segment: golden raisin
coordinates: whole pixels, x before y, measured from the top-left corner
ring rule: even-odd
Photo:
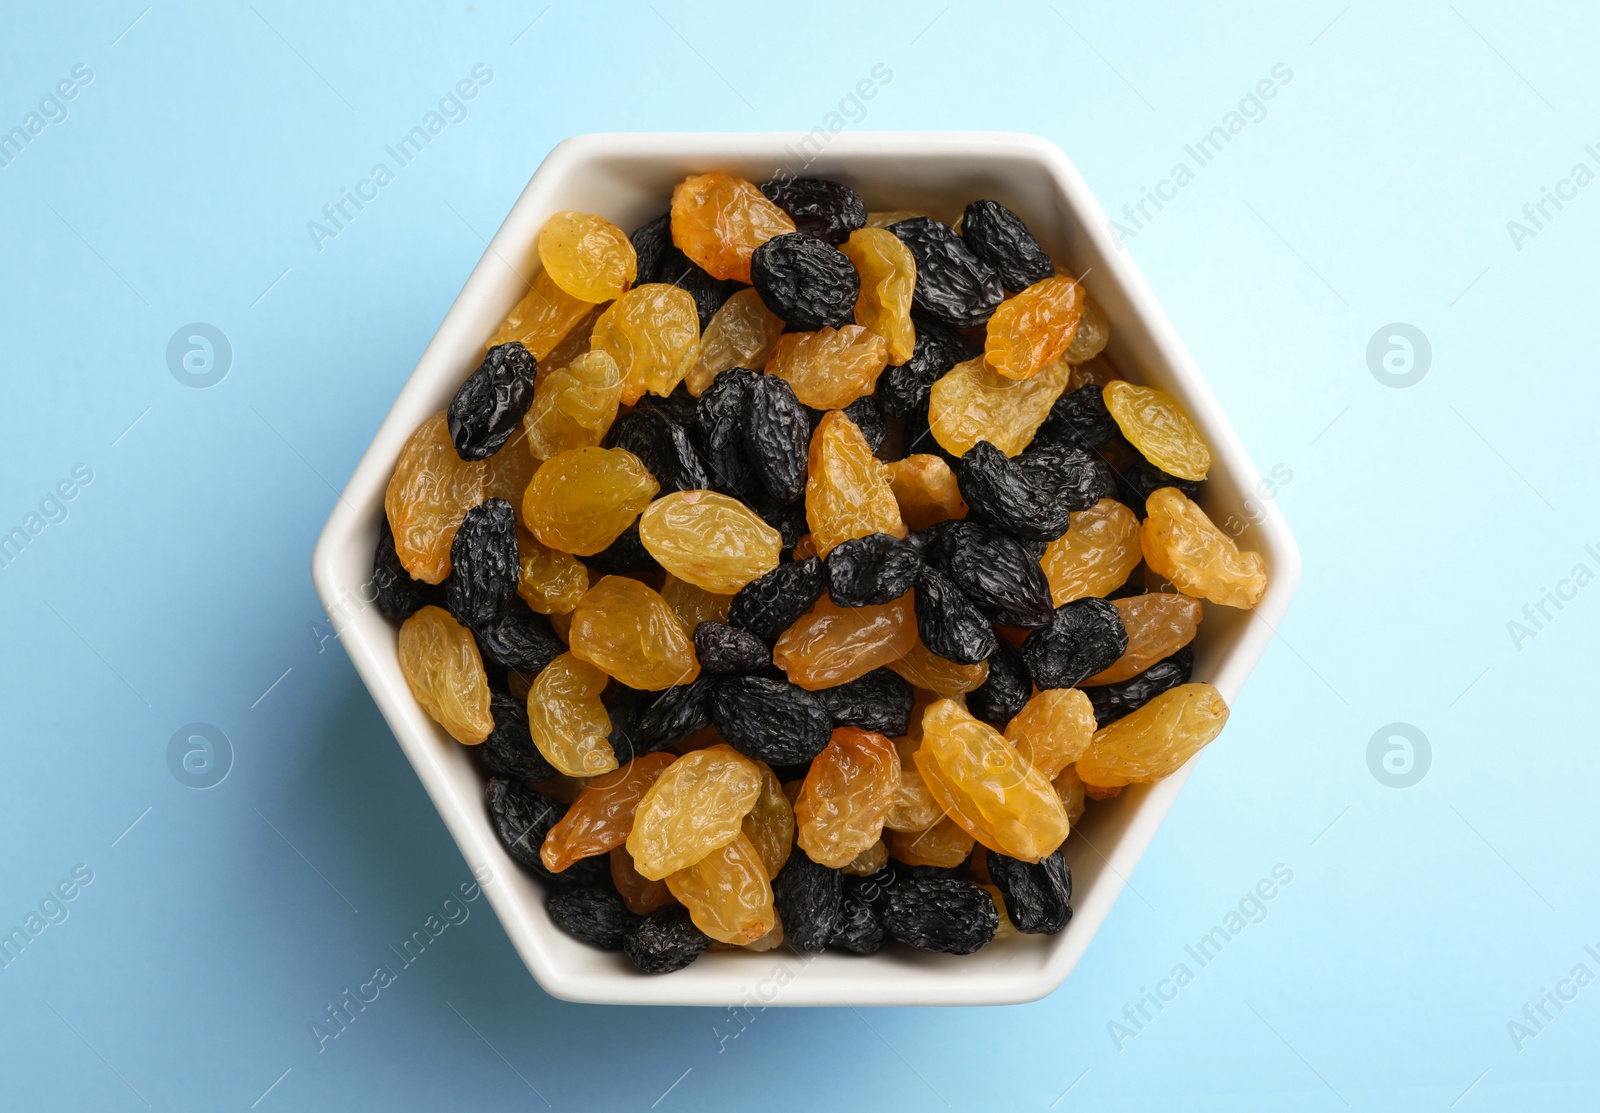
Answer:
[[[857,876],[870,877],[887,865],[888,851],[885,843],[881,837],[842,868],[844,872]]]
[[[526,451],[534,457],[545,461],[565,451],[600,445],[616,416],[623,387],[623,375],[615,360],[607,352],[597,351],[579,356],[567,365],[542,373],[537,377],[534,399],[522,422],[527,435]]]
[[[1111,787],[1101,787],[1084,782],[1084,793],[1087,800],[1107,800],[1115,798],[1121,794],[1124,786],[1119,785]]]
[[[530,534],[520,529],[516,533],[520,568],[516,592],[534,611],[548,615],[571,613],[589,586],[589,572],[585,565],[570,554],[547,547]]]
[[[636,808],[643,795],[666,768],[676,760],[673,755],[658,752],[637,757],[626,766],[590,781],[562,818],[548,832],[540,851],[541,861],[553,872],[560,872],[580,859],[604,853],[622,845],[631,829]]]
[[[1010,457],[1019,454],[1032,440],[1057,398],[1064,392],[1072,368],[1061,359],[1049,364],[1027,380],[1012,380],[998,374],[981,357],[956,365],[932,385],[929,398],[929,427],[936,441],[948,452],[961,457],[979,440],[986,440]]]
[[[895,798],[885,818],[885,829],[902,832],[921,833],[938,821],[944,814],[943,809],[933,797],[915,764],[913,758],[917,743],[909,739],[896,739],[895,743],[901,762],[900,777],[897,783]]]
[[[763,368],[785,326],[783,321],[768,309],[752,287],[735,292],[716,312],[707,324],[701,339],[699,354],[685,381],[689,392],[697,397],[707,389],[717,374],[731,368]]]
[[[702,622],[709,621],[726,622],[732,595],[713,593],[668,574],[660,590],[661,596],[690,633]]]
[[[980,686],[987,679],[989,667],[987,660],[968,665],[955,663],[934,653],[923,644],[919,637],[908,652],[900,659],[890,664],[890,668],[914,686],[931,691],[944,698],[956,699]]]
[[[787,861],[794,843],[795,820],[792,806],[775,774],[766,763],[752,759],[761,776],[761,792],[751,810],[744,818],[741,825],[743,833],[757,850],[769,877],[775,877]]]
[[[626,450],[587,447],[561,452],[546,462],[534,475],[523,501],[524,522],[539,541],[552,548],[583,557],[602,551],[626,531],[659,490],[659,484],[638,458]]]
[[[910,314],[916,271],[914,256],[902,241],[887,229],[868,227],[854,231],[840,249],[854,264],[860,277],[860,292],[854,310],[855,322],[884,338],[887,344],[889,363],[898,366],[910,359],[914,350],[916,337]]]
[[[1203,615],[1203,607],[1198,600],[1177,594],[1150,593],[1113,601],[1128,634],[1127,648],[1113,665],[1081,682],[1086,686],[1110,684],[1131,678],[1185,646],[1193,639]]]
[[[432,605],[423,607],[403,622],[398,637],[399,664],[413,695],[423,710],[462,744],[483,743],[493,728],[487,679],[474,637],[445,610]]]
[[[1178,478],[1198,481],[1205,479],[1211,463],[1211,452],[1190,418],[1170,395],[1158,389],[1136,386],[1125,381],[1116,381],[1103,388],[1103,399],[1106,407],[1124,435],[1150,463]]]
[[[732,595],[746,584],[777,567],[782,543],[781,535],[739,500],[711,490],[677,491],[657,499],[644,511],[639,521],[640,538],[645,548],[671,575],[715,594]]]
[[[570,295],[585,302],[598,303],[622,296],[636,276],[636,255],[630,240],[620,228],[601,216],[566,210],[555,214],[547,220],[538,237],[537,246],[541,263],[556,285]]]
[[[593,351],[609,353],[623,373],[622,402],[631,406],[647,392],[664,396],[670,394],[688,373],[698,356],[700,343],[699,318],[693,297],[686,291],[666,283],[650,283],[631,289],[600,315],[591,338]]]
[[[824,556],[843,541],[880,532],[903,538],[907,532],[889,480],[888,466],[874,457],[860,429],[840,411],[831,411],[822,418],[812,436],[808,456],[808,477],[806,487],[806,516],[818,554]]]
[[[899,507],[902,519],[910,529],[920,531],[942,521],[965,519],[969,508],[961,496],[956,478],[951,468],[942,458],[931,454],[913,454],[887,464],[892,491]]]
[[[1053,780],[1052,784],[1063,804],[1071,824],[1076,824],[1086,809],[1086,795],[1084,782],[1078,775],[1074,766],[1069,765]]]
[[[1046,777],[1052,779],[1087,749],[1097,726],[1092,704],[1084,693],[1076,689],[1045,689],[1032,696],[1017,715],[1006,726],[1004,736],[1029,763]]]
[[[961,865],[972,852],[975,840],[972,835],[949,817],[942,814],[936,822],[919,831],[888,831],[884,837],[889,856],[908,865],[953,868]]]
[[[911,592],[889,604],[841,609],[825,595],[778,638],[773,655],[774,663],[788,675],[790,682],[811,691],[846,683],[903,657],[916,640],[916,622]]]
[[[602,577],[582,598],[574,612],[570,636],[571,653],[632,688],[653,691],[692,682],[700,672],[689,633],[659,594],[635,579],[610,575]]]
[[[1085,291],[1085,297],[1083,313],[1071,343],[1062,357],[1071,364],[1082,364],[1094,358],[1105,348],[1110,336],[1110,323],[1099,303]]]
[[[1086,385],[1092,384],[1104,387],[1115,381],[1119,381],[1123,378],[1107,357],[1102,354],[1081,363],[1075,363],[1072,367],[1067,390],[1076,390]]]
[[[541,462],[530,454],[524,429],[519,429],[509,441],[485,461],[486,467],[484,498],[501,498],[511,504],[520,524],[521,506],[527,486]]]
[[[691,919],[698,928],[715,940],[737,944],[755,943],[774,929],[777,923],[771,886],[757,851],[743,835],[738,833],[733,840],[710,851],[694,863],[666,875],[665,881],[670,891],[688,911]]]
[[[1217,689],[1210,684],[1190,683],[1170,689],[1124,717],[1097,731],[1086,753],[1075,762],[1075,770],[1087,786],[1105,788],[1159,780],[1173,772],[1220,733],[1230,712]]]
[[[664,881],[647,879],[638,873],[625,846],[619,846],[612,849],[609,855],[611,878],[626,907],[635,914],[643,916],[676,902]]]
[[[641,876],[658,880],[695,862],[740,836],[742,821],[761,795],[761,775],[753,762],[724,745],[693,752],[678,758],[656,779],[639,802],[626,845]]]
[[[841,409],[860,398],[872,393],[878,379],[888,362],[888,346],[883,337],[859,325],[851,324],[836,329],[829,327],[813,332],[787,333],[779,337],[765,366],[767,372],[789,382],[799,402],[816,409]]]
[[[557,656],[534,680],[526,697],[530,734],[537,749],[562,774],[575,777],[594,776],[617,768],[617,760],[609,741],[612,723],[599,697],[607,685],[607,674],[569,652]]]
[[[754,184],[719,171],[690,176],[674,187],[671,204],[671,229],[673,244],[696,264],[716,278],[751,284],[751,257],[755,249],[772,237],[796,231],[795,223],[781,208],[770,202]]]
[[[406,441],[385,492],[385,511],[394,535],[397,554],[405,570],[415,578],[434,584],[441,583],[451,570],[450,551],[455,534],[467,512],[484,500],[489,468],[485,461],[463,461],[455,450],[445,415],[442,411],[423,421]]]
[[[1057,606],[1085,597],[1103,597],[1123,585],[1142,558],[1139,537],[1139,519],[1133,510],[1116,500],[1104,498],[1085,510],[1071,513],[1069,530],[1046,547],[1041,563],[1050,586],[1053,603]]]
[[[848,864],[881,837],[885,817],[894,800],[899,777],[899,759],[891,742],[885,736],[853,727],[835,728],[827,746],[812,762],[794,810],[798,845],[814,862],[837,869]]]
[[[1171,582],[1181,593],[1227,606],[1246,609],[1256,606],[1267,588],[1266,564],[1258,552],[1240,550],[1232,539],[1215,526],[1202,509],[1177,489],[1169,487],[1154,491],[1146,501],[1147,517],[1142,525],[1140,538],[1142,554],[1150,569]]]
[[[1085,293],[1073,278],[1062,274],[1041,280],[1002,302],[988,322],[985,343],[985,360],[993,370],[1006,378],[1017,380],[1031,378],[1047,365],[1061,358],[1074,338],[1084,311]]]
[[[572,296],[560,288],[546,271],[540,270],[533,278],[528,292],[513,308],[487,344],[490,348],[512,341],[521,342],[538,361],[543,361],[557,345],[593,309],[591,303]]]

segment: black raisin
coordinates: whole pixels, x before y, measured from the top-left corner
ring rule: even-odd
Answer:
[[[752,631],[764,639],[774,639],[797,620],[824,594],[826,587],[820,558],[812,556],[800,561],[781,565],[741,588],[730,602],[728,624]]]
[[[815,691],[813,695],[826,707],[836,725],[857,727],[893,738],[908,734],[915,693],[910,683],[888,668],[878,668],[852,681]]]
[[[883,413],[883,408],[872,395],[868,394],[856,399],[844,408],[844,416],[849,418],[856,428],[861,430],[861,435],[866,438],[868,451],[874,452],[883,447],[884,438],[889,435],[889,422]]]
[[[654,409],[635,409],[616,418],[605,439],[605,447],[625,449],[636,456],[659,482],[661,493],[708,489],[710,481],[706,468],[692,444],[687,429],[671,420],[664,412]]]
[[[643,545],[637,523],[626,530],[607,548],[582,560],[595,575],[625,575],[658,570],[661,566]]]
[[[1175,487],[1191,500],[1199,498],[1202,482],[1180,479],[1141,458],[1121,468],[1116,474],[1116,497],[1134,510],[1141,519],[1146,516],[1146,500],[1154,491],[1164,487]]]
[[[912,357],[903,365],[887,367],[878,379],[874,394],[886,415],[903,416],[926,404],[932,384],[959,363],[975,357],[979,353],[960,333],[935,321],[913,317],[916,341]]]
[[[864,201],[854,189],[840,182],[810,178],[787,178],[768,181],[760,186],[762,193],[791,217],[798,231],[836,245],[844,242],[852,232],[865,226],[867,211]]]
[[[979,523],[962,520],[951,520],[934,524],[920,533],[922,558],[926,563],[948,573],[949,560],[956,547],[972,534],[987,532]]]
[[[492,773],[518,780],[546,780],[556,775],[556,771],[535,746],[530,735],[525,701],[502,691],[491,691],[490,708],[495,727],[483,744],[476,748],[486,766]]]
[[[706,464],[715,490],[737,497],[745,496],[757,489],[759,484],[754,465],[745,446],[744,421],[746,404],[753,382],[765,377],[760,371],[734,368],[720,372],[698,399],[696,421],[703,439]]]
[[[680,905],[670,905],[644,917],[624,941],[622,950],[640,971],[650,974],[663,974],[680,970],[695,961],[711,944],[711,939],[691,923],[687,911]]]
[[[970,522],[964,529],[944,531],[949,544],[941,552],[943,568],[963,595],[992,622],[1001,625],[1030,629],[1047,625],[1052,621],[1054,609],[1048,581],[1039,562],[1039,556],[1029,552],[1023,544],[1000,532]]]
[[[919,636],[926,648],[935,654],[960,664],[974,664],[986,660],[995,649],[998,640],[989,622],[945,574],[925,565],[918,579],[914,603]]]
[[[882,922],[889,935],[897,941],[920,950],[958,954],[972,954],[992,940],[998,927],[998,913],[989,894],[978,886],[962,880],[935,878],[924,879],[908,878],[888,889],[882,912]]]
[[[959,489],[974,518],[993,523],[1024,540],[1051,541],[1062,535],[1070,525],[1070,513],[1085,509],[1112,492],[1114,479],[1106,463],[1084,450],[1050,444],[1030,448],[1012,460],[987,441],[980,440],[962,456],[956,472]]]
[[[795,543],[810,530],[806,519],[804,502],[784,503],[758,493],[746,500],[748,506],[770,526],[780,533],[780,559],[788,561]]]
[[[491,776],[486,793],[492,824],[497,837],[510,856],[520,864],[548,882],[564,888],[604,884],[609,875],[609,864],[605,856],[582,859],[557,875],[544,866],[539,853],[548,831],[566,814],[567,806],[505,777]]]
[[[635,250],[637,263],[635,285],[658,282],[674,285],[688,292],[695,302],[702,331],[713,315],[743,285],[731,280],[718,280],[692,262],[671,241],[670,214],[666,214],[636,230],[630,238]]]
[[[816,864],[799,846],[791,851],[786,863],[772,882],[776,910],[783,924],[785,942],[811,953],[822,952],[833,938],[842,923],[843,871]]]
[[[970,328],[983,325],[1003,299],[1004,293],[1000,279],[992,267],[975,256],[949,226],[930,217],[915,217],[889,226],[889,230],[904,242],[914,257],[917,269],[912,304],[924,314],[954,328]]]
[[[922,562],[916,546],[889,534],[878,533],[844,541],[830,551],[823,565],[831,601],[842,608],[883,605],[901,597],[915,585]]]
[[[1140,674],[1117,683],[1083,689],[1090,699],[1094,709],[1097,725],[1102,727],[1141,707],[1161,693],[1188,682],[1191,678],[1193,663],[1193,650],[1186,646],[1174,654],[1150,666]]]
[[[855,303],[860,291],[859,275],[849,258],[836,248],[815,237],[798,232],[778,235],[757,246],[751,257],[751,280],[765,306],[795,331],[813,331],[853,323]]]
[[[638,691],[619,684],[605,697],[605,705],[612,724],[610,742],[619,763],[623,764],[636,757],[662,749],[710,725],[710,695],[714,678],[703,677],[685,685],[677,685],[658,691]]]
[[[615,890],[597,887],[587,887],[565,891],[553,892],[546,897],[546,908],[557,927],[576,938],[607,951],[621,951],[628,936],[639,928],[642,917],[630,911]]]
[[[1021,653],[1036,686],[1041,689],[1073,687],[1114,663],[1127,648],[1128,634],[1117,610],[1111,603],[1099,598],[1083,598],[1066,603],[1057,609],[1050,625],[1033,631],[1023,642]]]
[[[998,638],[996,650],[987,658],[989,667],[985,682],[966,695],[967,708],[971,714],[1002,729],[1020,712],[1032,695],[1032,680],[1019,652],[1003,638]]]
[[[1077,389],[1064,393],[1056,400],[1044,421],[1036,432],[1032,444],[1037,445],[1052,444],[1096,450],[1105,445],[1118,430],[1103,401],[1101,385],[1090,383]]]
[[[777,376],[758,374],[751,382],[745,394],[742,430],[745,455],[761,485],[772,499],[785,504],[794,503],[804,495],[807,477],[807,456],[811,430],[807,410],[796,397],[790,384]]]
[[[696,423],[698,411],[698,398],[689,391],[686,383],[680,382],[669,395],[664,396],[652,393],[643,394],[632,407],[632,412],[647,411],[657,411],[673,423],[689,429],[692,440],[699,434]]]
[[[547,617],[532,610],[522,598],[513,595],[508,601],[500,617],[493,622],[472,627],[482,659],[502,668],[536,676],[551,660],[567,650]]]
[[[715,621],[703,621],[696,626],[692,634],[698,661],[703,673],[750,673],[759,671],[772,666],[771,649],[760,637],[750,631]]]
[[[399,561],[392,530],[385,515],[380,524],[380,532],[374,556],[372,580],[375,602],[380,613],[392,621],[401,622],[426,605],[443,605],[444,599],[440,586],[414,579]]]
[[[498,621],[515,592],[520,568],[517,548],[515,516],[510,503],[501,498],[491,498],[467,511],[451,545],[451,571],[446,584],[447,607],[459,622],[470,628],[488,626]]]
[[[1017,292],[1054,274],[1053,263],[1017,215],[998,201],[985,199],[970,202],[963,211],[961,236],[968,248],[997,272],[1004,288]]]
[[[783,679],[759,676],[731,676],[717,679],[710,695],[711,717],[726,743],[745,755],[774,765],[803,763],[811,760],[827,746],[834,725],[831,714],[815,695]]]
[[[886,935],[878,913],[879,894],[875,878],[846,877],[840,915],[840,923],[829,943],[832,948],[860,955],[871,955],[882,948]]]
[[[536,371],[536,358],[519,342],[513,341],[490,349],[479,366],[458,389],[447,410],[447,421],[453,443],[459,456],[465,460],[483,460],[494,454],[513,434],[532,403]]]
[[[1071,872],[1062,848],[1058,847],[1054,852],[1036,863],[1029,863],[988,850],[986,862],[992,881],[1001,892],[1008,916],[1019,932],[1031,934],[1055,934],[1063,929],[1072,916],[1071,896],[1072,888]]]

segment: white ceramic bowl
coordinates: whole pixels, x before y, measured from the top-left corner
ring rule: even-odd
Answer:
[[[1299,578],[1298,548],[1274,504],[1257,494],[1260,477],[1196,366],[1079,174],[1060,149],[1033,135],[973,132],[845,133],[818,142],[816,134],[615,134],[574,137],[557,146],[539,167],[441,324],[334,508],[313,555],[312,578],[349,654],[464,854],[527,966],[545,990],[567,1000],[626,1004],[961,1005],[1016,1003],[1043,997],[1059,985],[1083,954],[1187,778],[1188,766],[1155,786],[1137,786],[1091,808],[1066,845],[1073,873],[1075,914],[1066,931],[1052,937],[1020,937],[964,957],[914,954],[894,947],[869,958],[831,953],[811,957],[791,951],[710,953],[677,974],[654,977],[638,974],[624,956],[600,952],[560,932],[545,914],[542,888],[500,848],[487,817],[482,777],[468,754],[424,713],[410,694],[397,662],[396,630],[366,602],[386,484],[406,438],[425,417],[442,409],[481,358],[483,345],[525,289],[523,277],[536,269],[535,239],[547,216],[564,209],[597,212],[630,230],[665,212],[673,185],[688,174],[717,168],[759,183],[781,172],[841,179],[862,192],[870,209],[923,209],[952,221],[970,198],[995,197],[1019,213],[1050,254],[1083,279],[1113,322],[1108,355],[1129,378],[1163,388],[1181,401],[1212,447],[1214,463],[1202,502],[1214,520],[1254,520],[1241,541],[1265,555],[1271,578],[1267,594],[1253,613],[1210,605],[1196,645],[1195,679],[1212,682],[1231,704],[1284,614]],[[1219,745],[1238,739],[1224,731]]]

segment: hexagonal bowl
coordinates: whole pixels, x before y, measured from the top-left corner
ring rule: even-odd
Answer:
[[[631,230],[664,212],[674,182],[714,167],[758,182],[783,173],[841,179],[862,192],[870,209],[922,209],[952,220],[970,198],[994,197],[1019,212],[1051,255],[1081,277],[1113,322],[1108,356],[1131,378],[1164,389],[1180,400],[1212,446],[1214,463],[1202,502],[1213,519],[1251,521],[1247,542],[1265,556],[1271,579],[1266,596],[1252,613],[1211,606],[1196,643],[1195,679],[1213,682],[1231,705],[1284,614],[1300,576],[1298,549],[1275,504],[1258,496],[1260,477],[1199,371],[1080,175],[1059,148],[1033,135],[975,132],[760,134],[606,134],[575,137],[558,145],[540,165],[442,322],[336,504],[314,551],[313,582],[351,658],[475,873],[516,948],[543,989],[566,1000],[623,1004],[960,1005],[1017,1003],[1043,997],[1060,985],[1085,951],[1186,780],[1192,763],[1156,785],[1131,787],[1115,800],[1093,804],[1067,846],[1075,883],[1075,916],[1057,936],[1021,936],[968,956],[923,955],[890,948],[875,955],[712,952],[682,971],[658,978],[638,974],[622,955],[600,952],[561,933],[545,913],[542,887],[499,846],[486,814],[483,777],[471,757],[424,713],[410,694],[397,662],[396,629],[366,602],[386,483],[406,438],[425,417],[443,408],[480,359],[484,343],[525,290],[525,278],[537,265],[534,241],[548,215],[567,208],[596,212]]]

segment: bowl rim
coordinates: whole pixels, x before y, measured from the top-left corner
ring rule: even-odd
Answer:
[[[1163,781],[1126,792],[1127,827],[1102,859],[1106,867],[1062,934],[1021,940],[1038,951],[1030,964],[974,962],[947,956],[809,956],[785,948],[764,954],[714,954],[669,977],[645,977],[623,967],[579,970],[565,963],[560,952],[576,945],[549,922],[534,883],[499,845],[488,821],[481,791],[466,795],[451,784],[448,749],[439,745],[442,734],[411,697],[389,647],[375,642],[376,622],[393,631],[367,607],[374,514],[381,511],[384,490],[405,439],[434,406],[425,404],[461,351],[481,347],[485,337],[467,321],[472,307],[516,278],[511,260],[526,255],[532,240],[523,230],[546,196],[585,164],[621,158],[703,166],[780,160],[814,132],[594,133],[562,140],[541,162],[455,298],[336,501],[312,553],[312,580],[346,651],[534,978],[549,993],[565,1000],[600,1003],[736,1006],[758,999],[762,1005],[966,1005],[1019,1003],[1044,997],[1060,985],[1083,955],[1156,833],[1200,755]],[[1215,396],[1081,175],[1059,146],[1027,133],[976,131],[846,131],[827,140],[819,171],[866,157],[1025,160],[1046,174],[1070,220],[1139,318],[1189,414],[1204,432],[1213,452],[1214,474],[1227,474],[1240,490],[1254,490],[1262,480]],[[1211,679],[1231,706],[1282,619],[1299,583],[1299,549],[1275,501],[1267,498],[1252,522],[1253,538],[1271,567],[1270,586]],[[874,976],[889,967],[914,967],[914,977]],[[350,576],[352,554],[364,571],[365,583]],[[773,1000],[759,994],[759,987],[776,982]]]

